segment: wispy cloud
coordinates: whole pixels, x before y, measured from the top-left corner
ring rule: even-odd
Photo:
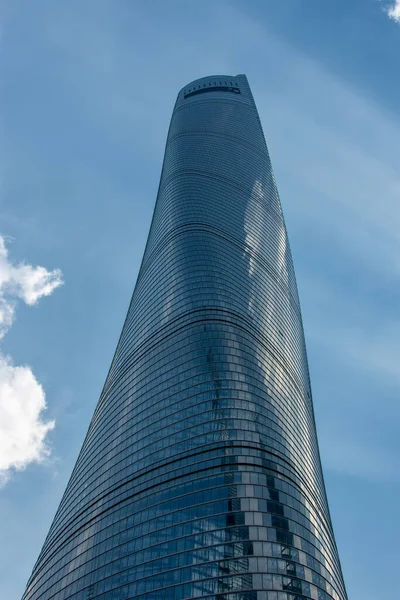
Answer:
[[[14,366],[11,359],[0,352],[0,487],[7,482],[13,469],[22,470],[31,462],[41,462],[49,455],[50,451],[45,439],[47,434],[54,426],[54,421],[42,421],[42,411],[46,408],[45,393],[29,366]],[[17,301],[21,300],[28,305],[34,305],[41,297],[50,295],[62,282],[62,275],[59,269],[49,271],[41,266],[33,266],[25,263],[13,264],[9,258],[5,238],[0,235],[0,340],[4,337],[14,321]]]
[[[391,18],[397,22],[400,23],[400,0],[395,0],[395,1],[392,5],[385,8],[385,10],[390,18]]]

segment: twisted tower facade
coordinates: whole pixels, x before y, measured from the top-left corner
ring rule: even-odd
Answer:
[[[170,126],[155,211],[135,290],[106,382],[70,480],[24,594],[24,600],[180,600],[200,597],[215,600],[347,600],[325,492],[316,434],[302,322],[293,266],[280,202],[258,113],[245,75],[208,77],[195,81],[179,91]]]

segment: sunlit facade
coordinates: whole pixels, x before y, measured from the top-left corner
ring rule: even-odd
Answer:
[[[155,211],[137,283],[108,377],[70,480],[24,595],[24,600],[178,600],[198,598],[213,600],[343,600],[347,598],[329,513],[319,457],[300,308],[290,250],[275,181],[258,114],[245,75],[208,77],[192,82],[179,92],[170,126]]]

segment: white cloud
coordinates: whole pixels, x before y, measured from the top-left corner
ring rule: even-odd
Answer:
[[[54,421],[44,422],[41,418],[41,412],[46,408],[45,395],[43,388],[38,382],[28,366],[13,366],[10,360],[0,355],[0,487],[8,480],[11,468],[19,470],[24,468],[31,462],[41,462],[49,455],[50,450],[45,441],[48,431],[54,428]]]
[[[12,469],[22,470],[31,462],[41,462],[49,455],[50,450],[45,440],[47,434],[54,426],[54,421],[43,421],[41,415],[46,406],[44,390],[28,366],[14,366],[10,358],[0,353],[0,487],[6,483]],[[58,269],[50,271],[41,266],[32,266],[24,263],[14,264],[9,260],[5,238],[0,235],[0,339],[4,337],[14,320],[16,303],[19,299],[32,306],[43,296],[50,295],[54,289],[62,284],[62,275]]]
[[[393,4],[385,9],[390,18],[391,18],[397,22],[400,23],[400,0],[395,0],[394,4]]]
[[[29,305],[33,305],[43,296],[50,295],[54,289],[62,284],[62,276],[60,270],[47,271],[44,267],[40,266],[35,267],[22,263],[14,265],[9,261],[5,238],[0,235],[0,339],[2,339],[14,320],[15,300],[20,299]]]

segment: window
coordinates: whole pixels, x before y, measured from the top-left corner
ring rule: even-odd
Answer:
[[[207,88],[202,88],[194,90],[195,91],[184,92],[184,98],[187,98],[194,95],[209,92],[218,91],[227,92],[231,92],[236,94],[240,94],[240,89],[236,87],[227,86],[219,85],[215,85],[215,86]]]

